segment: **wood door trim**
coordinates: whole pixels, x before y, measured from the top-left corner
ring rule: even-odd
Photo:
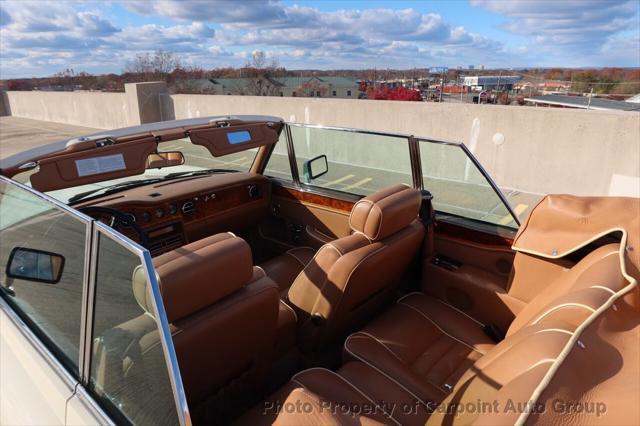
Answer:
[[[332,209],[349,213],[353,207],[354,203],[306,191],[302,191],[278,185],[273,185],[273,195],[296,200],[300,202],[312,204],[320,206],[328,207]]]
[[[462,242],[469,242],[470,244],[491,246],[497,249],[506,249],[510,250],[513,243],[512,239],[502,236],[490,234],[476,230],[442,221],[436,221],[435,233],[444,237]]]

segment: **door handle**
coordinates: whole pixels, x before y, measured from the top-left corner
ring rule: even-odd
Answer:
[[[460,267],[464,265],[460,262],[450,258],[444,257],[446,256],[436,255],[431,262],[435,265],[451,271],[454,271],[460,268]]]
[[[325,244],[334,240],[335,238],[325,234],[318,230],[314,227],[307,225],[306,228],[306,232],[309,236],[311,238],[317,241],[321,244]]]

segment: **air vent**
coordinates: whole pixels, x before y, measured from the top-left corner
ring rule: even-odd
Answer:
[[[181,234],[173,234],[167,236],[164,238],[151,242],[148,247],[152,255],[155,256],[160,254],[177,248],[181,246],[184,242],[183,238]]]
[[[183,214],[188,215],[194,213],[195,209],[195,204],[191,201],[187,201],[182,204],[181,210]]]

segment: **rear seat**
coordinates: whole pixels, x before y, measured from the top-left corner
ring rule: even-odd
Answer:
[[[494,348],[495,344],[484,332],[482,324],[443,302],[430,296],[420,293],[413,293],[399,300],[397,304],[362,330],[348,337],[344,346],[346,359],[364,362],[383,374],[391,376],[424,400],[439,402],[443,400],[467,369]],[[575,326],[598,307],[614,292],[619,291],[626,282],[620,271],[619,244],[609,244],[595,250],[570,269],[534,299],[518,314],[506,333],[509,337],[527,325],[536,323],[546,316],[560,318]]]
[[[620,271],[620,245],[612,244],[597,249],[586,257],[545,293],[540,295],[519,315],[502,342],[494,345],[483,333],[479,323],[443,303],[422,294],[412,294],[400,300],[397,305],[363,330],[351,336],[345,344],[347,362],[336,372],[320,369],[310,369],[297,374],[288,384],[240,419],[240,424],[425,424],[522,424],[528,420],[559,424],[558,415],[569,414],[585,423],[594,422],[586,413],[566,413],[550,408],[552,395],[571,394],[574,387],[583,391],[579,396],[598,404],[590,395],[590,381],[579,377],[589,373],[587,347],[594,351],[607,370],[607,353],[596,333],[605,327],[610,334],[621,327],[621,319],[637,318],[636,308],[621,296],[637,288],[634,280],[630,285]],[[577,372],[561,363],[566,357],[581,358],[583,371]],[[632,423],[640,420],[640,414],[629,418],[614,412],[614,423]],[[626,334],[626,346],[638,346],[636,333]],[[536,406],[538,400],[547,403],[545,412],[523,409]],[[637,393],[637,383],[627,378],[626,386]],[[565,380],[564,384],[553,383],[556,374]],[[629,321],[627,325],[638,330],[637,321]],[[630,371],[638,365],[637,360],[630,360]],[[570,373],[556,373],[561,365]],[[629,403],[623,410],[634,411]],[[621,396],[615,394],[612,404]]]

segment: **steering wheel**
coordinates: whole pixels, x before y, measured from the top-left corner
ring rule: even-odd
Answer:
[[[78,208],[78,211],[82,212],[90,216],[93,214],[100,214],[109,216],[111,219],[107,225],[116,230],[121,227],[134,229],[139,239],[140,244],[145,247],[148,247],[148,237],[145,231],[127,214],[118,211],[112,208],[100,206],[88,206]]]

